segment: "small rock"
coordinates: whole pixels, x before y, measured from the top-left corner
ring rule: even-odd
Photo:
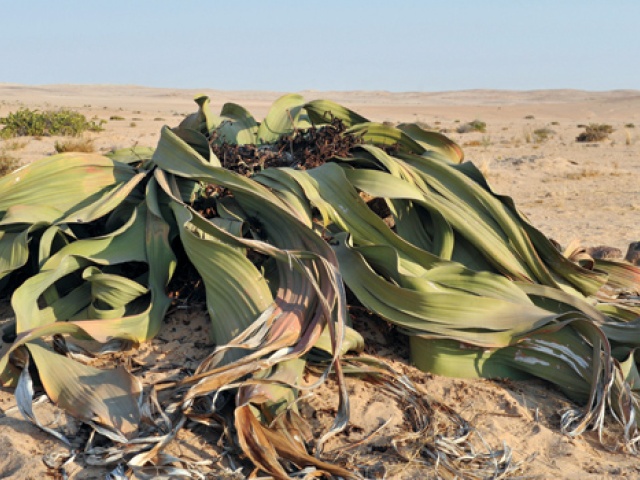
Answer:
[[[631,264],[640,266],[640,242],[632,242],[629,246],[625,258],[625,260],[631,263]]]
[[[595,247],[589,247],[586,249],[586,253],[595,259],[608,260],[621,260],[623,257],[622,251],[618,248],[607,246],[597,246]]]

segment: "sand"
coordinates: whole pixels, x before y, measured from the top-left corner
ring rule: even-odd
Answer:
[[[464,147],[466,157],[484,171],[495,192],[511,196],[534,225],[563,245],[575,240],[586,246],[608,245],[626,252],[629,243],[640,240],[640,195],[637,181],[640,174],[640,91],[591,92],[564,90],[522,92],[478,90],[440,93],[338,92],[300,91],[306,99],[325,98],[344,104],[372,120],[395,122],[419,121],[441,130]],[[638,478],[640,471],[636,457],[602,447],[593,433],[570,439],[560,433],[557,411],[571,402],[541,382],[503,382],[452,379],[426,375],[405,364],[407,347],[404,338],[395,335],[393,345],[379,333],[385,326],[375,322],[361,325],[374,353],[383,354],[433,398],[454,408],[475,426],[480,435],[492,446],[509,445],[515,461],[522,462],[521,474],[531,478],[604,478],[615,476]],[[104,132],[87,134],[99,153],[134,145],[155,146],[162,125],[174,126],[186,115],[195,111],[194,95],[204,93],[211,97],[214,111],[227,101],[239,103],[261,119],[279,92],[154,89],[134,86],[83,86],[65,85],[36,87],[0,84],[0,118],[21,107],[44,109],[69,108],[106,122]],[[436,476],[434,468],[412,464],[404,468],[388,447],[391,438],[408,428],[401,411],[381,390],[353,380],[348,384],[352,395],[353,427],[332,445],[335,449],[365,437],[387,419],[393,420],[376,435],[374,445],[351,450],[373,479],[386,473],[387,478],[427,478]],[[12,406],[16,404],[11,391],[0,391],[0,478],[40,478],[44,473],[43,454],[62,449],[62,445],[22,419]],[[203,305],[192,305],[190,311],[171,314],[160,338],[142,346],[136,357],[142,361],[162,361],[178,368],[186,355],[194,365],[209,351],[193,335],[207,329]],[[226,465],[212,435],[199,428],[184,430],[171,448],[171,452],[192,460],[211,459]],[[53,153],[55,142],[64,138],[46,137],[0,141],[0,149],[27,163]],[[610,124],[615,130],[606,142],[591,144],[577,143],[574,138],[590,123]],[[34,407],[44,422],[73,427],[55,408],[45,403]],[[77,461],[67,468],[74,478],[95,478],[104,475],[105,467],[82,470]],[[486,133],[456,133],[459,125],[477,119],[487,123]],[[336,407],[323,395],[317,395],[308,404],[312,412],[327,412]],[[553,131],[547,140],[536,142],[534,131],[545,127]],[[6,303],[0,309],[0,319],[8,313]]]

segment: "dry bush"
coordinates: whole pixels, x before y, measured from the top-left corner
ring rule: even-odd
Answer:
[[[26,141],[12,140],[14,141],[9,141],[5,142],[4,149],[6,151],[15,151],[23,149],[29,143]]]
[[[19,160],[11,155],[7,153],[3,149],[0,152],[0,177],[1,177],[11,172],[16,169],[19,165]]]
[[[529,129],[528,127],[523,130],[523,136],[525,140],[526,143],[532,143],[533,141],[533,134],[530,128]]]
[[[603,141],[609,138],[609,134],[613,133],[613,129],[611,125],[603,124],[591,124],[585,127],[584,125],[585,131],[581,133],[576,138],[576,142],[598,142]]]
[[[584,168],[578,172],[571,172],[566,175],[566,178],[572,180],[577,180],[585,178],[595,177],[601,175],[601,173],[599,170],[588,168]]]
[[[477,164],[477,168],[482,172],[483,176],[488,177],[490,173],[491,169],[491,159],[487,159],[483,154],[481,161]]]
[[[544,128],[539,128],[534,130],[533,133],[533,137],[536,143],[541,143],[548,140],[552,135],[555,135],[555,131],[547,127],[542,127]]]
[[[476,120],[463,124],[458,127],[456,131],[459,133],[480,132],[482,133],[486,132],[486,123],[480,120]]]
[[[72,152],[81,152],[90,153],[95,151],[93,140],[89,139],[82,139],[78,140],[69,140],[62,142],[56,141],[54,147],[57,153]]]

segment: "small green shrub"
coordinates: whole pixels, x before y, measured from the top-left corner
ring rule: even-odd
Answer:
[[[635,125],[632,123],[627,123],[626,125],[625,123],[625,128],[635,128]]]
[[[599,142],[608,139],[608,135],[612,133],[613,129],[611,125],[601,124],[591,124],[584,127],[585,131],[579,134],[576,138],[576,142]]]
[[[531,120],[535,118],[534,115],[528,115],[523,118]]]
[[[541,143],[549,139],[549,137],[555,134],[555,133],[556,132],[549,128],[545,127],[541,128],[539,128],[533,131],[533,135],[536,143]]]
[[[125,120],[125,118],[121,116],[118,115],[114,115],[110,117],[109,120],[114,121],[121,121]]]
[[[486,123],[480,120],[476,120],[460,125],[457,129],[457,133],[467,133],[477,131],[477,132],[486,133]]]
[[[76,136],[86,131],[99,131],[103,130],[102,126],[104,122],[89,121],[85,116],[77,112],[65,109],[54,111],[41,111],[22,108],[0,119],[0,124],[5,125],[0,132],[0,137],[5,138],[24,136],[51,136],[55,135],[64,136]]]

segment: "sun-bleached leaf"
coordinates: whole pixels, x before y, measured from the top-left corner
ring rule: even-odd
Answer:
[[[142,388],[140,382],[121,367],[111,370],[102,370],[82,364],[53,352],[37,341],[26,344],[34,361],[47,395],[58,406],[79,419],[97,424],[113,432],[117,438],[129,438],[136,433],[140,419],[138,403]]]
[[[33,394],[34,396],[33,383],[29,370],[29,362],[27,358],[15,390],[16,402],[19,410],[23,417],[31,422],[45,432],[55,437],[68,446],[71,446],[71,442],[61,433],[42,424],[33,411]]]

